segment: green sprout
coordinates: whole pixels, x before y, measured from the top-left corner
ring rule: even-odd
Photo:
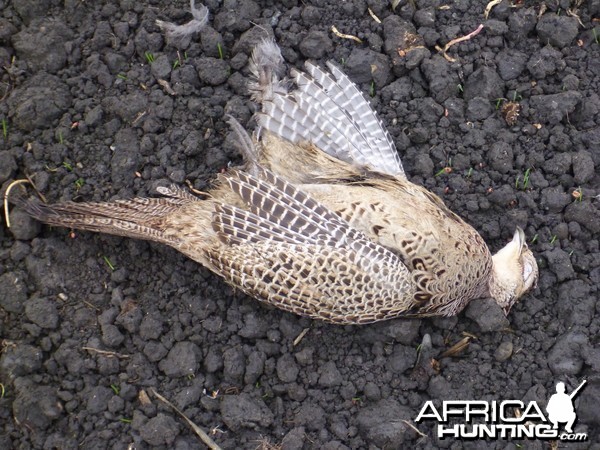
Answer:
[[[466,178],[470,178],[472,175],[474,170],[473,167],[470,167],[468,171],[467,170]]]
[[[128,79],[126,75],[121,73],[120,72],[117,76],[117,78],[121,79],[122,80],[127,81]]]
[[[529,167],[524,174],[523,183],[523,189],[527,189],[527,188],[529,185],[529,181],[531,169]]]
[[[73,170],[73,166],[69,163],[66,161],[65,160],[62,164],[62,165],[67,171],[72,172]]]
[[[180,63],[179,59],[177,59],[173,62],[172,69],[175,70],[180,64]]]
[[[581,202],[583,198],[583,192],[580,186],[577,189],[573,191],[571,195],[574,197],[577,202]]]
[[[557,239],[557,235],[554,235],[551,237],[550,244],[554,244],[555,243]]]
[[[449,158],[445,167],[444,167],[434,175],[437,177],[443,174],[448,174],[452,173],[453,169],[452,168],[452,158]]]
[[[506,99],[502,98],[497,98],[495,104],[495,109],[498,110],[500,109],[500,107],[504,101]]]
[[[123,423],[128,423],[126,424],[132,423],[132,419],[126,418],[120,418],[119,421]]]
[[[224,59],[224,52],[222,46],[220,42],[217,42],[217,48],[219,56],[219,59]]]
[[[116,270],[114,265],[107,256],[103,256],[103,258],[105,262],[111,270],[112,271]]]
[[[370,85],[369,91],[369,95],[372,97],[376,96],[375,95],[375,83],[373,80]]]
[[[64,144],[64,139],[63,135],[62,130],[59,130],[58,134],[59,140],[59,142],[61,145]]]
[[[532,239],[531,238],[530,244],[535,244],[533,243],[537,242],[539,236],[537,235],[539,234],[535,234]]]
[[[4,139],[7,139],[8,135],[8,122],[4,117],[1,121],[2,129],[2,131]]]
[[[529,183],[531,170],[529,167],[525,172],[523,176],[522,181],[520,175],[517,176],[515,184],[515,188],[525,190],[529,187]]]
[[[600,44],[600,35],[599,37],[597,30],[596,32],[596,28],[593,28],[592,31],[592,35],[593,33],[594,40],[596,44]]]
[[[77,190],[79,190],[84,186],[85,182],[86,181],[82,178],[78,178],[74,183],[76,187]]]
[[[110,386],[113,391],[116,394],[114,395],[119,395],[120,391],[119,387],[117,385],[113,384],[110,385]]]
[[[150,52],[146,51],[144,55],[148,63],[151,64],[155,61],[155,59],[154,55]]]
[[[522,100],[522,96],[515,90],[513,94],[513,102],[517,102],[521,100]]]
[[[464,92],[464,87],[462,83],[461,83],[457,85],[457,89],[460,94],[463,94]]]

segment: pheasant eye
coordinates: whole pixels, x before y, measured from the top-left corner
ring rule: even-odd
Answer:
[[[533,271],[533,268],[531,264],[529,263],[525,263],[523,267],[523,278],[525,281],[529,278]]]

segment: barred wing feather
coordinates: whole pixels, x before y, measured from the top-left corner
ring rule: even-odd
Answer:
[[[297,88],[290,93],[277,92],[270,98],[264,100],[262,113],[258,117],[259,124],[264,128],[294,143],[310,142],[328,154],[356,166],[365,166],[380,172],[396,176],[405,177],[399,156],[391,137],[365,98],[353,82],[338,68],[332,63],[328,63],[329,73],[310,63],[306,63],[306,72],[292,71]]]
[[[261,169],[257,177],[240,171],[232,171],[223,178],[246,204],[249,210],[227,205],[216,204],[213,216],[213,228],[222,241],[228,244],[206,250],[207,257],[214,270],[230,282],[249,294],[297,313],[339,322],[356,319],[361,308],[375,305],[372,316],[365,316],[364,321],[376,320],[399,306],[412,288],[408,269],[397,255],[372,241],[317,201],[267,170]]]

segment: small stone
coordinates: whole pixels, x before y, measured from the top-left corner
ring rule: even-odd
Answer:
[[[160,342],[154,341],[150,341],[145,344],[143,351],[146,356],[150,362],[157,362],[161,360],[168,354],[168,349]]]
[[[570,45],[577,35],[578,31],[578,25],[577,18],[565,15],[545,14],[539,19],[536,29],[538,35],[542,43],[548,42],[551,45],[559,48],[563,48]]]
[[[224,83],[229,78],[229,64],[223,59],[208,57],[198,58],[195,64],[200,80],[209,85],[216,86]]]
[[[504,93],[504,83],[498,74],[491,67],[482,67],[476,70],[468,77],[464,87],[464,98],[468,101],[476,97],[482,97],[489,100],[494,100],[498,98],[502,98]]]
[[[509,341],[505,341],[500,344],[497,348],[494,353],[494,358],[499,362],[503,362],[507,360],[512,356],[513,350],[513,344]]]
[[[143,425],[139,430],[141,438],[148,444],[154,446],[162,446],[164,445],[171,446],[175,440],[179,433],[179,426],[174,418],[161,412]]]
[[[546,210],[552,213],[557,213],[562,211],[568,204],[572,202],[572,197],[564,191],[562,187],[552,187],[546,188],[542,191],[541,202],[541,206]]]
[[[388,338],[392,338],[397,343],[408,345],[412,345],[419,333],[421,322],[419,319],[397,319],[371,325],[369,328],[373,328],[384,336],[383,340],[388,340]]]
[[[589,182],[594,177],[595,173],[595,168],[594,161],[592,157],[591,153],[585,150],[581,150],[574,154],[572,158],[574,179],[575,183],[579,184],[583,184]]]
[[[575,273],[568,253],[558,247],[543,253],[548,262],[549,267],[557,277],[558,281],[561,282],[575,277]]]
[[[6,181],[12,178],[14,174],[17,169],[17,165],[13,156],[7,151],[2,151],[0,154],[0,186]]]
[[[479,97],[475,97],[467,102],[467,118],[471,121],[480,121],[485,119],[491,115],[493,111],[491,102],[485,98]]]
[[[508,173],[513,167],[513,157],[514,157],[511,145],[505,142],[499,141],[495,141],[492,145],[488,154],[488,160],[491,167],[501,173]]]
[[[261,398],[254,398],[248,394],[243,393],[239,395],[227,395],[222,398],[221,403],[221,411],[222,419],[229,429],[235,432],[240,431],[241,428],[250,428],[255,429],[259,427],[269,427],[273,422],[273,414]]]
[[[574,221],[585,227],[593,233],[600,233],[600,210],[597,208],[593,208],[586,202],[572,202],[565,210],[564,220],[568,222]]]
[[[302,450],[304,447],[304,443],[306,439],[306,433],[304,427],[295,427],[285,435],[281,443],[281,450]]]
[[[307,35],[300,43],[299,47],[300,51],[306,58],[319,59],[323,58],[325,55],[333,50],[333,44],[327,33],[320,31],[312,30]]]
[[[108,409],[109,400],[113,397],[114,393],[109,387],[98,386],[94,387],[88,395],[87,407],[87,411],[91,414],[98,414]]]
[[[123,335],[116,326],[110,324],[106,324],[101,326],[102,334],[102,340],[104,344],[110,347],[117,347],[125,340]]]
[[[158,80],[167,80],[171,73],[172,67],[167,55],[161,55],[155,59],[151,64],[151,71],[153,76]]]
[[[589,347],[588,337],[580,331],[572,330],[559,337],[554,345],[548,353],[548,365],[551,371],[556,375],[569,375],[574,376],[580,373],[583,366],[583,358],[582,354],[587,347]]]
[[[531,55],[527,63],[527,68],[531,75],[537,79],[543,79],[551,75],[564,68],[565,63],[561,52],[550,46],[546,46]]]
[[[25,274],[19,271],[10,272],[0,275],[0,308],[12,313],[19,313],[23,310],[25,301],[27,300],[27,288],[25,282]]]
[[[232,382],[238,383],[242,381],[245,370],[245,357],[241,346],[237,346],[232,348],[227,349],[223,354],[224,367],[223,372],[224,378]]]
[[[13,346],[7,346],[0,356],[0,377],[12,380],[12,379],[26,375],[34,372],[41,368],[43,359],[42,353],[39,348],[25,344],[17,344]]]
[[[293,356],[289,353],[284,355],[278,359],[276,369],[278,378],[284,383],[288,383],[295,382],[299,373],[299,368],[295,361]]]
[[[508,48],[500,51],[496,57],[496,60],[500,77],[505,81],[513,80],[518,78],[525,68],[527,61],[527,55],[520,51]]]
[[[159,362],[159,369],[169,377],[174,378],[191,375],[195,375],[198,370],[202,353],[196,344],[188,341],[181,342],[177,342],[170,350],[166,359]]]
[[[460,83],[458,76],[450,67],[450,63],[440,55],[434,55],[433,57],[424,60],[421,66],[422,72],[429,84],[430,93],[436,102],[442,103],[451,97],[455,97],[457,92],[457,87]]]
[[[50,426],[54,420],[58,419],[63,413],[63,407],[56,394],[56,388],[45,386],[34,385],[29,381],[25,379],[17,379],[15,382],[16,397],[12,405],[13,416],[18,423],[27,424],[28,428],[39,431],[44,430]]]
[[[414,414],[410,408],[400,405],[396,400],[390,399],[384,399],[373,405],[364,408],[360,410],[356,418],[357,424],[361,435],[367,443],[383,448],[401,448],[401,444],[412,436],[412,429],[402,420],[412,420]]]
[[[560,122],[575,111],[576,106],[581,102],[582,94],[577,91],[569,91],[556,94],[544,95],[535,95],[530,98],[530,107],[534,110],[533,115],[534,119],[542,123],[547,123],[552,125]]]
[[[325,387],[331,387],[340,385],[343,381],[343,378],[337,367],[333,361],[327,361],[324,365],[320,367],[319,385]]]
[[[560,301],[558,304],[558,316],[564,318],[566,325],[573,327],[579,325],[589,327],[594,318],[596,306],[596,299],[594,296],[592,285],[583,280],[575,279],[563,283],[559,286],[558,297]]]
[[[266,355],[262,352],[258,351],[253,351],[249,356],[246,364],[246,368],[244,376],[244,383],[248,385],[254,385],[256,382],[264,372],[264,367],[266,359]]]
[[[242,337],[248,339],[255,339],[264,338],[266,334],[269,327],[267,322],[262,315],[254,313],[250,313],[245,315],[244,316],[244,324],[238,333]]]
[[[128,333],[134,334],[138,332],[141,322],[143,318],[143,314],[141,309],[135,302],[128,298],[122,305],[120,314],[116,317],[115,322],[118,325],[124,328]]]
[[[417,353],[415,349],[407,346],[401,345],[395,345],[392,355],[390,355],[387,362],[387,366],[389,370],[396,374],[401,374],[403,373],[414,365],[416,359]]]
[[[391,68],[389,58],[385,55],[369,49],[354,48],[346,61],[344,71],[355,83],[360,84],[374,81],[377,86],[386,86],[392,79]]]
[[[32,131],[39,128],[43,129],[53,127],[55,123],[71,106],[72,98],[69,88],[60,78],[43,72],[38,72],[22,85],[12,91],[8,100],[10,115],[14,124],[23,131]]]
[[[477,299],[470,302],[466,309],[466,316],[475,321],[483,332],[497,331],[508,327],[510,323],[501,307],[497,304],[495,300],[491,298],[486,298],[482,299]]]
[[[58,326],[59,320],[58,309],[57,311],[56,303],[45,298],[35,297],[28,300],[25,304],[25,313],[28,319],[40,327],[46,329],[54,329]]]
[[[10,213],[11,231],[15,239],[24,240],[31,240],[39,234],[41,230],[41,224],[26,213],[23,209],[16,207]]]
[[[317,405],[311,403],[307,401],[303,403],[294,418],[294,424],[306,426],[309,430],[316,431],[323,429],[326,425],[327,421],[324,409]]]
[[[505,21],[493,19],[485,21],[485,29],[487,34],[488,32],[490,36],[501,36],[507,33],[509,28]]]
[[[432,27],[435,23],[436,16],[435,13],[435,8],[431,7],[427,7],[429,8],[420,9],[415,12],[413,19],[418,26],[423,27]]]

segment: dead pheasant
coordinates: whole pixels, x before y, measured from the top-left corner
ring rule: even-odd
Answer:
[[[290,91],[278,74],[283,62],[278,46],[267,40],[254,49],[250,66],[255,78],[249,86],[254,99],[263,106],[257,118],[261,131],[252,139],[235,120],[230,121],[243,147],[245,166],[220,175],[213,190],[202,199],[176,187],[158,189],[163,198],[139,198],[108,203],[65,203],[49,205],[31,201],[25,206],[30,215],[48,224],[149,240],[169,245],[223,277],[227,282],[259,300],[294,313],[340,324],[366,323],[402,317],[458,314],[472,299],[492,296],[507,314],[513,304],[537,282],[538,266],[519,228],[511,241],[493,257],[479,234],[445,206],[437,196],[407,180],[392,139],[356,86],[334,64],[328,64],[329,72],[307,62],[305,72],[291,71],[295,89]]]

